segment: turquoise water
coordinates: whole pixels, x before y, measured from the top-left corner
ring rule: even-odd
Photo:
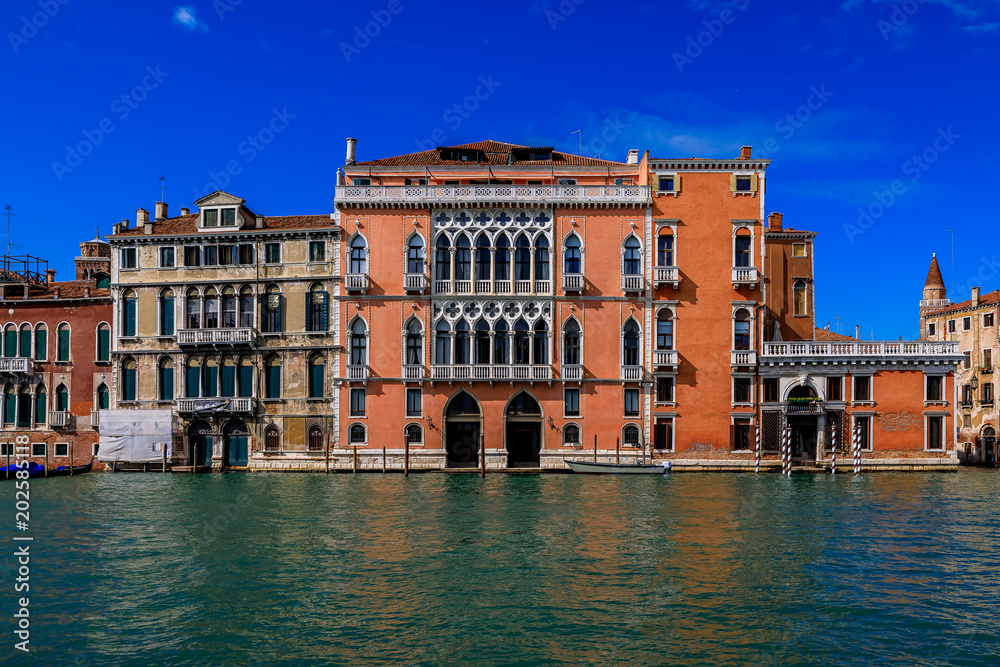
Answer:
[[[4,664],[133,665],[259,665],[282,664],[434,665],[859,664],[997,664],[1000,660],[1000,542],[995,525],[1000,477],[988,470],[954,474],[802,475],[788,479],[773,475],[676,474],[670,478],[502,475],[344,475],[238,474],[216,475],[102,474],[32,481],[31,659],[12,651],[12,621],[5,621]],[[14,612],[13,577],[8,559],[4,585],[4,619]],[[13,499],[3,519],[12,526]]]

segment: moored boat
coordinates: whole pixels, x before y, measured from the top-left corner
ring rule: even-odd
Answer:
[[[663,475],[669,473],[671,465],[669,461],[665,461],[661,464],[647,463],[604,463],[573,460],[566,460],[566,464],[575,472],[585,474],[658,474]]]
[[[0,467],[0,479],[15,479],[17,471],[26,470],[29,478],[44,477],[45,469],[43,465],[29,461],[27,467],[21,467],[16,464]]]
[[[49,477],[56,476],[63,476],[83,474],[92,471],[93,462],[89,462],[89,463],[72,467],[72,474],[70,471],[70,467],[66,466],[59,466],[49,471],[48,475]]]

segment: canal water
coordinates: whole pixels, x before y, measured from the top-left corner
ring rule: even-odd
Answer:
[[[93,474],[31,482],[31,656],[13,651],[14,572],[9,555],[5,560],[2,664],[78,665],[505,665],[803,664],[996,665],[1000,654],[1000,540],[996,526],[1000,477],[988,470],[950,474],[799,475],[789,479],[774,475],[675,474],[669,478],[550,475],[413,475],[173,474]],[[8,483],[5,524],[13,527],[13,485]]]

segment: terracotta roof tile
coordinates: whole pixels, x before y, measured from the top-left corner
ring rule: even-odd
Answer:
[[[833,332],[826,329],[816,327],[814,330],[814,340],[817,341],[833,342],[842,341],[851,341],[855,340],[854,338]]]
[[[278,229],[299,229],[328,228],[334,225],[329,215],[272,216],[265,216],[263,231]],[[153,235],[175,235],[194,234],[198,232],[196,227],[199,214],[194,213],[189,215],[166,219],[155,223]],[[140,226],[115,234],[111,238],[138,236],[146,235]],[[232,232],[247,231],[252,231],[256,228],[233,229]]]
[[[387,166],[468,166],[473,165],[504,166],[510,165],[595,166],[629,166],[625,163],[579,156],[553,150],[549,147],[533,147],[488,140],[439,148],[473,150],[484,152],[484,159],[478,162],[441,159],[438,149],[361,162],[348,167]],[[510,161],[511,150],[552,150],[552,160],[537,161]]]
[[[926,316],[944,314],[960,311],[973,308],[971,299],[962,302],[953,304],[943,309],[928,312]],[[981,295],[978,306],[988,305],[1000,303],[1000,290],[997,290]]]
[[[935,254],[932,258],[931,262],[925,283],[924,289],[945,289],[943,278]]]
[[[86,298],[85,293],[88,287],[90,291],[90,298],[103,298],[110,299],[110,288],[96,288],[96,280],[74,280],[72,281],[60,281],[47,285],[30,285],[28,301],[54,299],[56,290],[59,289],[59,299],[77,299]],[[7,302],[13,302],[24,301],[23,297],[13,296],[7,299],[0,299]]]

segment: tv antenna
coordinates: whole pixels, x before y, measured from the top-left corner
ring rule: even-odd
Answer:
[[[7,254],[10,255],[12,247],[21,247],[11,243],[11,218],[14,214],[12,208],[12,206],[8,204],[5,207],[7,218]]]
[[[160,176],[158,180],[160,181],[161,196],[159,202],[165,202],[165,190],[168,188],[165,184],[166,177]]]
[[[578,134],[579,143],[578,154],[582,156],[582,130],[578,130],[571,133],[572,134]]]

